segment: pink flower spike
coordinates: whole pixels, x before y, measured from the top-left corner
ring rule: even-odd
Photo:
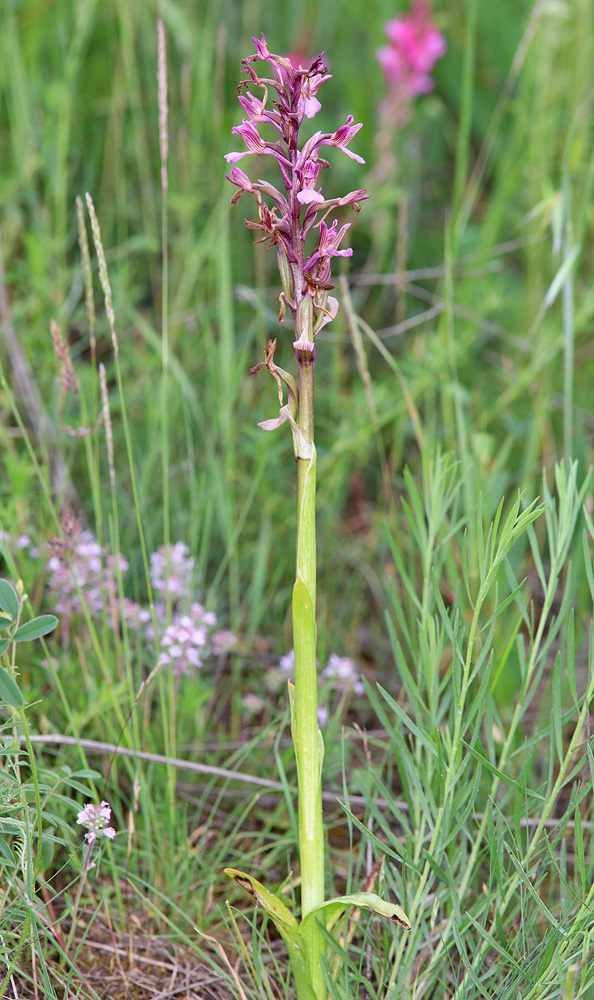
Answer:
[[[342,126],[326,141],[322,144],[329,144],[341,149],[350,157],[362,164],[366,163],[363,158],[346,148],[352,139],[362,127],[362,123],[353,126],[354,117],[349,115],[344,126]]]
[[[429,75],[437,59],[443,56],[447,48],[445,39],[432,22],[429,4],[424,0],[414,0],[409,14],[387,21],[384,28],[390,44],[377,50],[377,58],[383,69],[393,97],[400,93],[405,100],[409,100],[415,96],[426,93],[433,89],[434,83]]]

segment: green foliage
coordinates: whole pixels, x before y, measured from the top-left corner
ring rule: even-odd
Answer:
[[[228,940],[235,916],[224,907],[223,867],[247,868],[272,887],[286,879],[287,908],[298,910],[299,876],[286,859],[295,857],[294,768],[283,730],[284,695],[271,689],[278,657],[292,645],[285,618],[294,577],[292,455],[287,436],[261,433],[254,425],[275,411],[276,397],[265,379],[246,378],[270,337],[279,336],[278,363],[289,369],[292,351],[279,323],[275,265],[230,213],[222,156],[229,149],[239,62],[262,29],[278,51],[326,49],[334,79],[320,129],[354,114],[371,197],[349,231],[354,252],[337,322],[320,333],[317,356],[318,626],[321,665],[331,651],[354,656],[367,673],[367,696],[344,694],[331,703],[324,750],[329,896],[356,896],[381,854],[386,859],[373,891],[409,916],[410,931],[352,910],[326,936],[329,957],[323,971],[330,997],[402,997],[590,1000],[592,993],[593,815],[588,713],[594,675],[591,465],[593,166],[593,16],[591,3],[433,4],[450,48],[436,71],[436,84],[395,139],[395,171],[378,178],[377,114],[385,90],[374,54],[394,5],[297,0],[286,9],[260,2],[163,3],[169,62],[168,360],[162,364],[159,157],[154,8],[137,0],[0,4],[0,162],[2,329],[29,360],[42,411],[18,382],[17,353],[6,339],[0,373],[3,576],[22,580],[32,608],[19,621],[20,593],[0,580],[0,751],[0,936],[9,964],[0,981],[0,997],[24,982],[36,950],[40,996],[86,991],[45,922],[47,898],[68,921],[79,876],[80,831],[71,830],[74,811],[85,797],[110,798],[119,834],[102,856],[102,878],[85,883],[91,913],[108,906],[117,935],[128,931],[130,907],[147,927],[169,934],[240,996],[230,971],[193,928]],[[52,616],[43,569],[69,484],[51,482],[57,455],[64,459],[84,523],[108,550],[130,559],[132,584],[116,580],[116,593],[148,602],[147,556],[169,535],[187,541],[196,560],[195,594],[241,637],[239,651],[195,680],[152,673],[157,657],[106,608],[99,620],[87,608],[52,634],[39,631]],[[109,269],[119,346],[117,366],[95,274],[97,356],[92,356],[77,241],[75,196],[93,194]],[[251,937],[238,947],[248,999],[292,994],[286,963],[265,916],[251,919],[236,891]],[[67,335],[81,391],[77,397],[58,386],[49,330],[52,316]],[[106,364],[115,454],[115,488],[110,482],[96,370]],[[332,167],[333,195],[361,183],[346,159]],[[5,541],[27,532],[42,549],[39,559]],[[101,766],[89,768],[86,739],[101,744]],[[162,488],[164,425],[167,429],[169,501]],[[250,718],[242,695],[257,695],[263,704]],[[182,773],[173,758],[216,769]],[[272,788],[250,786],[253,775],[269,778]]]

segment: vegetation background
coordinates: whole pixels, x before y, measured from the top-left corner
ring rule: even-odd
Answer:
[[[253,36],[263,31],[273,51],[327,52],[332,80],[323,85],[317,128],[332,131],[350,114],[364,125],[353,144],[366,167],[335,154],[323,185],[330,197],[364,186],[371,196],[348,232],[354,256],[341,262],[339,318],[320,337],[317,358],[317,438],[319,477],[319,657],[350,656],[368,682],[366,695],[324,684],[330,870],[338,890],[363,884],[373,862],[386,853],[381,891],[398,898],[413,921],[408,935],[362,918],[332,996],[499,998],[593,997],[592,956],[592,756],[589,717],[593,673],[589,639],[593,600],[591,498],[593,325],[594,13],[590,0],[435,1],[433,15],[449,46],[434,72],[435,91],[415,101],[409,121],[391,137],[387,159],[377,135],[385,84],[375,56],[386,20],[404,11],[397,3],[163,0],[159,7],[139,0],[4,0],[0,6],[1,476],[4,577],[23,580],[31,614],[53,611],[46,566],[65,500],[52,489],[56,465],[68,469],[70,502],[107,552],[121,552],[131,565],[119,593],[147,603],[147,556],[167,540],[186,542],[195,561],[191,593],[237,636],[237,646],[188,679],[161,672],[138,694],[157,659],[127,628],[111,628],[110,613],[81,615],[17,663],[38,765],[19,751],[20,727],[3,707],[0,930],[7,965],[0,996],[172,996],[239,996],[237,982],[216,948],[193,929],[217,937],[234,961],[238,929],[251,935],[239,977],[248,997],[291,995],[281,948],[220,874],[225,865],[248,867],[262,880],[297,894],[291,751],[278,663],[291,647],[288,613],[294,566],[294,483],[290,437],[260,432],[255,423],[274,414],[276,396],[267,379],[246,377],[270,337],[279,335],[278,362],[291,367],[291,335],[277,326],[277,265],[243,226],[248,196],[234,209],[223,158],[241,114],[234,91]],[[95,263],[96,359],[92,355],[74,200],[89,191],[96,206],[112,289],[120,356],[116,362]],[[74,812],[92,795],[110,800],[119,834],[103,851],[99,875],[81,880],[84,858]],[[156,63],[156,16],[165,24],[170,88],[167,229],[162,226]],[[114,441],[115,484],[111,483],[103,426],[77,437],[63,429],[93,427],[101,406],[97,363],[106,367]],[[61,387],[49,325],[53,318],[67,339],[80,386],[78,397]],[[46,839],[37,840],[33,774],[41,780]],[[90,753],[81,740],[120,745],[120,755]],[[194,771],[139,757],[138,752],[185,759]],[[27,533],[35,548],[19,550],[13,539]],[[236,927],[226,897],[245,911]],[[250,775],[273,783],[254,790]]]

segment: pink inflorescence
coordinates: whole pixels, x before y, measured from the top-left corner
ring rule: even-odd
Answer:
[[[329,297],[331,257],[352,255],[352,250],[339,248],[350,225],[326,224],[325,219],[333,209],[349,205],[359,212],[359,203],[369,196],[364,189],[356,190],[340,198],[325,199],[319,183],[320,172],[330,164],[319,155],[323,146],[336,147],[358,162],[363,163],[363,158],[349,149],[350,143],[362,126],[349,115],[344,124],[334,132],[317,131],[299,147],[299,130],[305,118],[312,119],[322,107],[317,96],[321,84],[330,79],[321,52],[308,68],[296,67],[291,59],[270,52],[263,34],[260,39],[252,38],[257,52],[242,61],[248,78],[238,85],[239,100],[245,113],[244,122],[231,130],[244,142],[245,150],[225,154],[227,161],[234,164],[248,155],[269,156],[277,161],[284,191],[263,180],[252,181],[240,167],[232,166],[227,179],[239,189],[232,199],[235,204],[244,192],[254,193],[258,204],[258,221],[246,219],[246,227],[264,233],[261,241],[276,246],[283,290],[280,318],[288,305],[295,318],[299,346],[313,351],[313,339],[319,330],[336,315],[338,303]],[[319,228],[318,245],[311,251],[306,251],[305,240],[315,227]],[[260,76],[251,65],[257,59],[269,63],[271,74]],[[273,142],[260,135],[261,126],[270,126],[277,134]],[[262,97],[254,96],[249,86],[262,89]],[[309,299],[314,307],[308,311],[301,306]]]
[[[114,556],[104,551],[91,531],[82,531],[71,544],[69,558],[65,550],[53,554],[47,563],[49,582],[54,608],[62,617],[63,625],[82,610],[81,594],[89,614],[98,616],[107,611],[109,622],[117,624],[119,619],[144,642],[154,643],[156,632],[161,662],[176,675],[187,674],[200,667],[210,658],[224,655],[237,645],[236,637],[226,630],[216,630],[217,619],[215,614],[196,602],[191,603],[193,592],[192,580],[195,561],[190,555],[188,546],[181,541],[161,547],[150,555],[150,577],[155,597],[154,608],[155,630],[151,610],[126,597],[120,599],[116,585],[116,573],[125,574],[129,563],[120,555]]]
[[[81,593],[89,610],[95,613],[100,613],[105,603],[106,593],[114,591],[116,570],[123,574],[128,568],[128,563],[123,556],[106,554],[90,531],[86,530],[80,533],[72,548],[70,561],[64,553],[52,555],[46,565],[49,575],[49,587],[51,591],[56,612],[67,620],[82,610]]]
[[[198,668],[202,666],[204,656],[210,654],[212,650],[209,642],[209,629],[216,624],[216,618],[212,612],[208,612],[198,603],[193,603],[189,614],[176,615],[171,624],[166,628],[160,644],[162,652],[161,657],[162,662],[170,666],[174,675],[190,674],[192,668]]]
[[[434,83],[430,75],[436,61],[443,56],[447,48],[445,39],[432,22],[430,6],[425,0],[413,0],[409,14],[395,18],[385,23],[385,30],[389,45],[377,49],[377,59],[382,67],[393,98],[403,103],[419,95],[428,93],[433,89]]]
[[[174,601],[189,592],[194,568],[194,559],[189,556],[189,547],[184,543],[180,541],[174,544],[162,546],[150,555],[150,576],[153,589],[164,599],[168,598]]]

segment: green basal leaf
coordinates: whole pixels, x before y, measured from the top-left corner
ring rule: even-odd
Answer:
[[[332,931],[341,916],[347,908],[351,906],[369,909],[381,916],[394,922],[405,929],[410,929],[410,921],[400,906],[385,901],[375,893],[362,891],[341,897],[337,897],[327,901],[315,908],[302,920],[301,927],[302,932],[307,924],[318,919],[325,927],[328,932]]]
[[[16,641],[28,641],[36,639],[45,635],[52,631],[58,623],[58,619],[52,615],[42,615],[26,623],[17,629],[12,638]]]
[[[296,982],[299,1000],[317,1000],[310,984],[306,947],[297,920],[285,904],[253,877],[236,869],[226,868],[223,872],[244,889],[266,910],[286,944]]]
[[[6,669],[0,667],[0,702],[4,702],[9,705],[15,708],[21,708],[25,703],[24,698],[18,686]]]
[[[19,600],[16,591],[8,581],[4,580],[0,580],[0,608],[14,619],[18,618],[19,610]]]
[[[257,900],[259,904],[263,906],[278,926],[279,923],[286,927],[289,931],[298,934],[298,924],[296,918],[284,903],[253,877],[236,869],[226,868],[223,872],[231,878]]]

